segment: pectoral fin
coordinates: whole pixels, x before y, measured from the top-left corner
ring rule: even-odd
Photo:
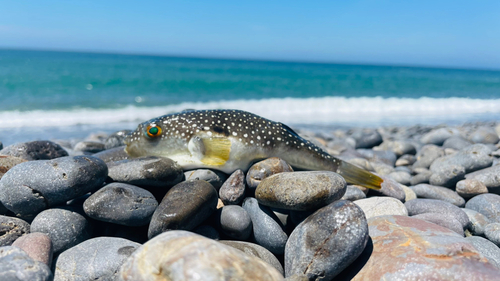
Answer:
[[[224,137],[214,137],[212,138],[202,138],[203,144],[205,149],[203,157],[201,160],[202,163],[209,166],[221,166],[225,164],[229,160],[231,148],[231,142],[228,138]]]
[[[377,190],[381,189],[381,185],[384,180],[374,174],[367,171],[349,163],[342,161],[336,172],[345,178],[346,182],[358,185]]]

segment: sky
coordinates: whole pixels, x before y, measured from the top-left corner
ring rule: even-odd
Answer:
[[[325,62],[343,63],[500,69],[500,0],[478,0],[472,1],[452,0],[396,0],[308,1],[264,1],[260,0],[244,1],[193,1],[185,0],[143,1],[111,0],[100,1],[10,0],[0,0],[0,49],[29,49],[60,50],[225,58]]]

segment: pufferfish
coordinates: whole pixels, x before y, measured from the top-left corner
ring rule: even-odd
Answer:
[[[126,145],[125,151],[132,157],[151,156],[160,156],[167,157],[175,161],[186,170],[200,168],[215,169],[229,174],[238,169],[247,170],[256,161],[271,157],[279,157],[294,167],[305,170],[323,170],[335,172],[343,176],[347,183],[359,185],[378,190],[383,180],[379,177],[367,171],[332,156],[311,142],[303,138],[286,125],[279,122],[275,122],[245,111],[235,110],[194,110],[161,116],[139,124],[137,129],[126,137],[125,141]]]

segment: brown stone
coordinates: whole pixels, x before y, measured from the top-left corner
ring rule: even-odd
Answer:
[[[49,236],[44,233],[37,232],[27,234],[17,239],[12,245],[22,249],[34,260],[42,262],[46,264],[50,267],[51,266],[53,251],[52,242]]]

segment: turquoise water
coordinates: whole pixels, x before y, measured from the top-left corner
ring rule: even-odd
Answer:
[[[492,120],[500,117],[500,71],[472,70],[306,63],[228,60],[59,52],[0,50],[0,142],[8,137],[14,141],[23,137],[16,132],[36,131],[38,135],[60,137],[65,130],[64,136],[82,131],[107,130],[129,126],[156,116],[189,108],[233,108],[249,110],[275,120],[291,124],[380,125],[389,124]]]

